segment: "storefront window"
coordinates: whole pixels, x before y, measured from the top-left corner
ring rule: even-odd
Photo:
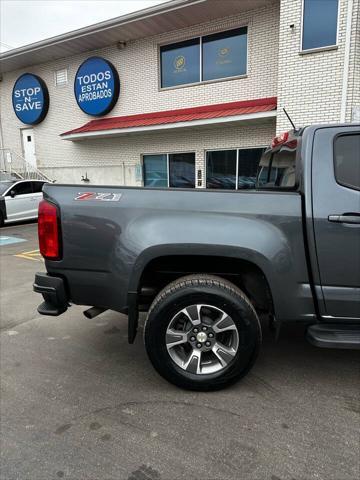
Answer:
[[[246,74],[247,58],[247,27],[242,28],[204,37],[202,38],[203,81],[229,77]]]
[[[162,88],[175,86],[197,82],[200,80],[200,39],[198,38],[188,41],[174,44],[162,47],[160,52],[161,58],[161,84]]]
[[[246,74],[247,70],[247,27],[240,28],[193,39],[186,41],[160,47],[161,87],[165,88],[211,80],[232,77]],[[200,50],[201,53],[202,63],[200,57]]]
[[[143,155],[144,175],[144,186],[148,187],[161,188],[167,187],[176,188],[195,188],[195,153],[180,153],[176,154]]]
[[[186,188],[195,188],[195,153],[181,153],[179,154],[169,154],[169,187]]]
[[[244,189],[255,188],[257,171],[262,153],[264,148],[254,148],[252,149],[226,150],[220,151],[213,151],[207,152],[206,159],[206,187],[214,189]]]
[[[164,187],[168,187],[167,161],[167,155],[144,155],[143,159],[144,173],[144,186],[157,188]]]
[[[206,188],[217,189],[236,189],[236,160],[237,154],[236,150],[226,150],[224,151],[217,151],[207,152],[206,163]]]
[[[261,157],[264,150],[263,148],[256,148],[252,149],[240,149],[238,152],[238,189],[244,189],[255,188],[258,168]]]

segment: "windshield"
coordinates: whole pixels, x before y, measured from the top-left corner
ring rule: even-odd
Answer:
[[[12,185],[13,185],[14,182],[9,181],[7,182],[0,182],[0,195],[1,195]]]

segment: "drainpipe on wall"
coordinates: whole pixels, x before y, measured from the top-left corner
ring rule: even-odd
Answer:
[[[344,123],[346,119],[347,96],[348,90],[348,82],[349,74],[350,56],[351,38],[352,22],[353,0],[348,0],[347,12],[346,29],[345,47],[344,56],[344,66],[343,75],[342,90],[341,105],[340,122]]]
[[[123,182],[124,186],[126,186],[125,171],[125,164],[126,163],[122,162],[122,166]]]
[[[5,158],[4,147],[5,149],[4,142],[4,135],[2,130],[2,126],[1,115],[0,116],[0,148],[2,161],[4,162],[4,171],[5,169]],[[0,81],[1,83],[2,79],[0,76]],[[0,164],[1,166],[1,162]]]
[[[3,139],[3,135],[2,126],[1,117],[0,119],[0,149],[3,149],[4,148]]]
[[[2,121],[0,116],[0,142],[1,160],[0,165],[4,170],[5,172],[6,168],[6,162],[3,137]]]

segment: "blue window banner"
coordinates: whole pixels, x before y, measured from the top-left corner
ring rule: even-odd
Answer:
[[[23,123],[29,125],[35,125],[43,121],[47,114],[49,107],[49,96],[48,89],[44,81],[39,76],[29,73],[24,73],[15,82],[12,93],[12,102],[14,111],[18,119]]]
[[[243,75],[247,74],[247,26],[241,28],[203,37],[202,42],[202,67],[203,77],[203,81]]]
[[[161,87],[164,88],[187,84],[195,83],[200,81],[200,39],[196,38],[191,40],[170,45],[165,46],[160,48],[161,66]]]
[[[111,62],[101,57],[90,57],[81,64],[75,76],[74,83],[74,94],[79,108],[86,114],[97,117],[107,114],[113,109],[118,99],[120,91],[120,82],[118,72]]]
[[[338,0],[303,0],[303,26],[302,49],[306,50],[336,45],[337,41],[338,4]]]
[[[168,188],[167,154],[161,154],[159,155],[144,155],[143,158],[144,184],[145,187],[158,188]]]

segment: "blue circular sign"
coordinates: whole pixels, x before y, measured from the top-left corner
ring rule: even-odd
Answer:
[[[78,105],[83,112],[89,115],[96,116],[100,116],[110,112],[116,103],[120,92],[120,83],[118,73],[113,65],[108,61],[99,57],[91,57],[81,64],[76,74],[74,82],[74,92],[76,99]]]
[[[49,96],[47,87],[44,81],[36,75],[28,73],[25,73],[18,78],[13,88],[12,97],[12,102],[14,111],[19,120],[25,124],[34,125],[40,123],[45,117],[48,111],[49,105]]]

